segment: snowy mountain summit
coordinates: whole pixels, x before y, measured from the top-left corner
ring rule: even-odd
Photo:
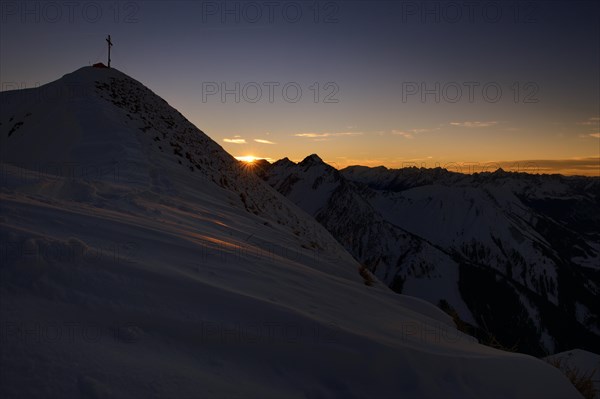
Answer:
[[[531,356],[495,350],[458,331],[449,315],[423,300],[395,293],[377,280],[367,286],[353,257],[315,220],[248,170],[144,85],[116,70],[85,67],[40,88],[0,93],[1,222],[0,315],[0,397],[216,398],[359,397],[561,398],[581,396],[559,370]],[[322,178],[323,188],[331,182]],[[330,171],[333,182],[337,172]]]

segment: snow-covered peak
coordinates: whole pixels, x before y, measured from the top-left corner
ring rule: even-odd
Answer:
[[[287,157],[284,158],[279,160],[278,160],[272,164],[273,166],[282,167],[287,167],[297,165]]]
[[[232,171],[237,167],[232,157],[162,99],[139,82],[115,69],[84,67],[53,82],[35,89],[6,92],[2,93],[3,112],[0,121],[0,157],[5,162],[23,165],[61,174],[68,164],[79,170],[74,173],[93,174],[96,179],[112,178],[116,172],[120,177],[143,186],[154,185],[151,174],[159,174],[175,165],[209,179],[215,178],[221,169]]]
[[[61,194],[65,199],[106,202],[97,193],[96,184],[118,185],[122,191],[121,197],[135,196],[142,192],[151,195],[187,196],[190,200],[205,192],[221,192],[219,201],[230,203],[237,209],[264,219],[261,224],[279,225],[295,232],[294,236],[299,246],[311,246],[315,242],[334,248],[334,252],[343,250],[325,230],[288,202],[281,205],[281,198],[273,190],[166,102],[141,83],[117,70],[101,68],[84,67],[40,88],[23,91],[4,92],[0,94],[3,105],[0,117],[1,160],[7,165],[43,176],[48,175],[60,179],[67,177],[70,181],[59,180],[35,188],[41,194]],[[360,277],[353,268],[341,267],[335,274],[360,281]],[[51,102],[39,101],[47,93],[53,97]],[[78,188],[64,188],[67,183]]]
[[[316,154],[311,154],[304,159],[298,164],[303,167],[318,165],[323,165],[325,164],[323,160]]]
[[[2,259],[0,270],[2,336],[0,396],[5,397],[399,397],[515,397],[577,397],[576,391],[557,370],[532,357],[499,351],[479,344],[455,329],[449,316],[428,303],[391,292],[374,277],[369,280],[359,274],[360,265],[319,223],[256,177],[172,107],[140,83],[116,70],[83,68],[39,89],[0,93],[1,191],[0,239]],[[335,172],[319,180],[315,174],[311,184],[324,193],[335,186]]]
[[[600,178],[541,176],[499,170],[468,175],[448,171],[442,168],[428,169],[415,167],[399,169],[374,168],[355,166],[330,174],[324,166],[307,168],[300,167],[280,169],[274,165],[265,178],[276,189],[317,218],[357,259],[394,290],[423,298],[434,304],[440,304],[474,326],[473,333],[481,337],[492,334],[509,347],[520,341],[518,350],[538,355],[569,348],[576,342],[592,350],[597,351],[598,322],[592,299],[600,286],[595,277],[600,251],[597,244],[600,218],[597,214]],[[514,330],[506,334],[506,322],[499,321],[502,315],[523,314]],[[563,303],[574,303],[576,319],[562,309]],[[554,327],[556,319],[565,320],[569,335]],[[575,286],[564,281],[568,275],[580,282]],[[532,295],[543,299],[543,306],[528,299]],[[475,328],[484,328],[491,333],[476,333]],[[482,302],[488,305],[480,309]]]

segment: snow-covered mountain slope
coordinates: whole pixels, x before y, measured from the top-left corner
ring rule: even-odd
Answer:
[[[392,171],[384,168],[351,167],[338,171],[322,162],[315,154],[297,165],[287,160],[264,166],[262,175],[272,186],[312,214],[360,261],[396,291],[420,297],[438,305],[472,326],[466,329],[478,337],[499,341],[506,346],[538,355],[579,345],[596,351],[600,330],[595,300],[600,290],[600,245],[600,218],[595,211],[600,203],[600,180],[591,178],[513,174],[500,171],[469,176],[438,169],[429,170],[412,168]]]
[[[587,351],[578,349],[562,352],[545,358],[545,360],[558,367],[565,373],[574,375],[578,377],[582,380],[588,378],[592,384],[595,391],[594,399],[600,399],[600,355]],[[588,387],[588,394],[591,390]]]
[[[465,303],[461,298],[458,288],[459,266],[448,253],[443,252],[428,242],[385,219],[372,205],[369,201],[376,193],[366,187],[354,184],[343,177],[337,170],[323,162],[317,155],[313,154],[298,164],[292,162],[286,159],[275,162],[272,166],[263,165],[263,177],[276,189],[311,214],[325,227],[363,264],[369,268],[380,280],[398,292],[417,296],[434,304],[445,300],[456,309],[462,319],[474,324],[476,323]]]
[[[26,397],[147,397],[192,398],[227,397],[277,398],[290,397],[545,397],[580,397],[559,370],[533,357],[491,349],[456,330],[450,317],[425,301],[393,293],[380,282],[367,287],[352,256],[317,222],[250,172],[155,94],[136,81],[115,70],[83,68],[39,89],[0,93],[0,139],[2,163],[0,233],[2,262],[0,270],[0,397]]]

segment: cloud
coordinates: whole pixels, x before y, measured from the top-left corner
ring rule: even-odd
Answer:
[[[525,160],[513,162],[505,162],[508,166],[507,170],[513,170],[531,173],[559,173],[567,175],[586,175],[599,176],[600,172],[600,158],[596,157],[583,157],[581,158],[545,160]]]
[[[414,137],[412,134],[404,131],[394,130],[392,130],[390,134],[400,136],[407,139],[413,139]]]
[[[471,128],[483,128],[493,126],[499,123],[496,121],[488,121],[484,122],[478,121],[466,121],[464,122],[450,122],[450,125],[455,126]]]
[[[432,131],[432,129],[430,129],[424,128],[421,128],[417,129],[410,129],[410,132],[417,134],[421,133],[428,132]],[[433,129],[433,130],[439,130],[439,128],[437,129]]]
[[[434,129],[426,128],[417,128],[405,130],[402,130],[394,129],[389,132],[393,135],[395,135],[400,136],[409,139],[413,139],[415,135],[417,135],[423,133],[439,130],[439,126],[438,128],[432,128]]]
[[[222,140],[227,143],[240,144],[246,144],[246,140],[242,138],[237,138],[240,136],[236,136],[233,138],[226,138]]]
[[[591,117],[586,120],[587,121],[577,122],[577,125],[585,126],[589,126],[590,127],[588,131],[588,132],[591,131],[592,133],[581,134],[578,136],[584,138],[591,137],[596,138],[600,138],[600,134],[597,130],[597,128],[600,124],[600,118],[596,117]]]
[[[323,134],[317,133],[298,133],[293,136],[299,137],[316,138],[327,137],[331,134],[327,133],[321,133]]]
[[[334,132],[318,133],[311,132],[307,133],[298,133],[293,135],[297,137],[302,137],[316,139],[320,139],[318,140],[323,141],[326,139],[333,137],[354,136],[358,136],[364,134],[361,132]]]
[[[600,122],[600,118],[596,117],[590,117],[592,118],[588,118],[586,121],[578,122],[577,123],[578,125],[591,126],[597,126]]]
[[[262,144],[268,144],[273,145],[277,143],[268,140],[260,139],[254,139],[255,142]]]

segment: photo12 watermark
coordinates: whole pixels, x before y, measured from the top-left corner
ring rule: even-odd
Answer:
[[[300,344],[328,344],[339,343],[341,329],[334,323],[321,324],[315,323],[300,323],[275,321],[256,322],[242,321],[202,321],[196,335],[202,344],[238,345],[243,344],[285,344],[289,345]]]
[[[318,103],[331,104],[340,102],[339,94],[341,89],[336,82],[324,82],[326,83],[315,82],[309,85],[303,85],[295,81],[281,82],[272,81],[264,82],[202,82],[202,102],[207,103],[213,101],[224,103],[256,103],[260,102],[267,103],[283,102],[288,103],[297,103],[303,100],[303,98],[308,98],[314,103]]]
[[[497,103],[504,99],[508,98],[515,103],[532,104],[540,102],[539,96],[540,88],[537,82],[530,81],[522,82],[513,82],[508,85],[493,81],[482,82],[476,81],[451,81],[449,82],[403,81],[401,85],[401,99],[402,103],[418,102],[423,103],[476,103],[480,102],[489,103]]]
[[[59,23],[66,24],[96,23],[107,22],[128,24],[139,23],[141,10],[140,2],[128,1],[34,1],[27,0],[19,1],[4,1],[0,1],[0,21],[4,24],[16,23],[21,24]]]
[[[317,24],[332,24],[340,22],[341,6],[339,1],[254,1],[225,1],[201,1],[201,23],[239,24],[243,23],[254,24],[252,23],[270,24],[287,23],[294,24],[302,22],[307,22]]]
[[[0,162],[0,184],[4,186],[10,181],[37,181],[50,178],[53,179],[57,178],[72,182],[92,182],[97,181],[117,183],[125,183],[131,181],[135,175],[144,174],[144,169],[141,164],[131,161],[120,161],[112,159],[108,159],[105,161],[83,163],[68,161],[40,162]]]
[[[33,104],[44,104],[59,99],[69,102],[81,101],[90,95],[89,86],[81,83],[67,81],[60,85],[52,84],[41,85],[39,81],[33,82],[14,80],[3,80],[0,84],[0,91],[21,91],[20,95],[14,97],[8,96],[2,99],[4,104],[11,104],[13,101],[18,102],[29,101]]]
[[[1,320],[0,325],[0,342],[4,345],[25,345],[40,344],[44,345],[63,344],[73,345],[78,344],[86,344],[91,345],[95,344],[118,343],[134,344],[142,340],[143,334],[137,323],[131,322],[114,322],[105,324],[76,321],[55,322],[51,321],[11,321]]]
[[[540,169],[539,165],[533,161],[519,162],[485,162],[469,161],[457,162],[453,161],[441,163],[437,162],[433,163],[408,161],[402,163],[399,168],[401,174],[426,173],[429,169],[440,168],[452,172],[464,174],[491,173],[501,170],[508,172],[534,174],[539,173]]]
[[[210,270],[210,266],[214,265],[232,263],[238,264],[252,260],[258,260],[270,262],[278,262],[282,259],[308,264],[320,262],[333,248],[331,243],[317,244],[313,242],[304,243],[295,248],[291,248],[274,244],[269,242],[254,242],[254,237],[248,237],[243,244],[232,246],[226,243],[212,242],[209,240],[204,241],[202,245],[198,247],[195,253],[195,262],[194,267],[195,271],[200,272]],[[313,237],[309,231],[305,236]]]
[[[467,337],[457,329],[449,326],[440,322],[436,322],[430,325],[425,323],[410,321],[405,321],[400,323],[399,330],[399,337],[402,341],[406,341],[424,343],[446,343],[455,344],[461,341],[470,341],[471,339]]]
[[[100,242],[90,245],[76,237],[71,237],[64,241],[60,240],[39,239],[33,238],[15,238],[2,235],[0,239],[0,260],[6,265],[15,265],[21,262],[44,262],[82,265],[87,264],[107,263],[114,264],[135,264],[139,260],[141,245],[134,241],[108,241]]]
[[[459,24],[463,23],[470,24],[494,24],[503,23],[526,24],[538,23],[539,12],[539,3],[531,1],[431,1],[427,0],[419,1],[408,1],[400,0],[398,4],[399,8],[399,21],[403,24]]]

